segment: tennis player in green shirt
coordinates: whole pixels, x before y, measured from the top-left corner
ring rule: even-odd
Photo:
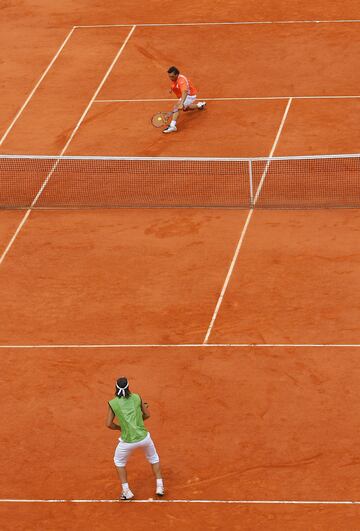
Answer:
[[[145,451],[146,458],[151,465],[156,481],[156,495],[163,496],[165,492],[161,472],[159,458],[154,444],[150,436],[144,425],[144,421],[150,417],[148,406],[139,395],[131,392],[127,378],[122,377],[117,380],[115,390],[115,397],[108,402],[109,406],[108,414],[106,424],[109,429],[121,431],[121,436],[114,455],[114,462],[117,469],[122,486],[121,500],[131,500],[134,496],[128,484],[126,466],[128,458],[133,450],[140,447]],[[114,423],[115,416],[119,424]]]

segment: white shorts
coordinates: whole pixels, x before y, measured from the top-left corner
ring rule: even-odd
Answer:
[[[184,108],[186,109],[190,104],[194,103],[197,97],[196,95],[191,95],[193,96],[188,95],[185,100],[184,103]],[[180,97],[179,102],[181,102],[181,98]]]
[[[154,464],[159,462],[159,457],[156,451],[155,446],[150,436],[149,432],[146,437],[142,440],[138,442],[132,443],[127,443],[123,441],[120,436],[119,442],[115,450],[114,458],[114,462],[116,467],[125,467],[129,456],[136,448],[143,448],[145,452],[146,458],[150,464]]]

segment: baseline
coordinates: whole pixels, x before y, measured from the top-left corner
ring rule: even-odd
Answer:
[[[137,503],[145,504],[143,503],[188,504],[227,504],[250,505],[360,505],[360,501],[354,500],[301,500],[217,500],[195,499],[170,499],[166,500],[162,499],[150,499],[131,500],[125,504],[127,505]],[[0,503],[120,503],[124,504],[124,502],[118,499],[0,499]]]
[[[31,345],[27,344],[19,345],[0,345],[0,349],[69,349],[73,348],[78,349],[117,349],[124,348],[128,349],[132,348],[136,349],[143,348],[169,349],[174,348],[254,348],[360,348],[360,344],[320,343],[298,343],[294,344],[288,343],[269,343],[265,344],[259,343],[207,343],[179,344],[122,344],[37,344]]]
[[[137,23],[136,26],[141,27],[176,26],[207,26],[230,25],[258,25],[281,24],[322,24],[345,23],[360,23],[360,19],[340,19],[338,20],[298,20],[276,21],[245,21],[223,22],[194,22],[172,23]],[[112,27],[129,27],[133,24],[104,24],[102,25],[76,25],[75,28],[96,28],[103,27],[101,28]]]

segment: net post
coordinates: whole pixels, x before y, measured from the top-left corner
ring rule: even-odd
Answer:
[[[254,204],[253,185],[252,164],[252,160],[250,158],[248,162],[249,168],[249,179],[250,197],[250,208],[252,209],[254,208]]]

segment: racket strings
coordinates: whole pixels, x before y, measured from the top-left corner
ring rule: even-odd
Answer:
[[[153,126],[157,127],[161,127],[167,125],[169,122],[172,113],[164,112],[161,112],[154,114],[151,120]]]

